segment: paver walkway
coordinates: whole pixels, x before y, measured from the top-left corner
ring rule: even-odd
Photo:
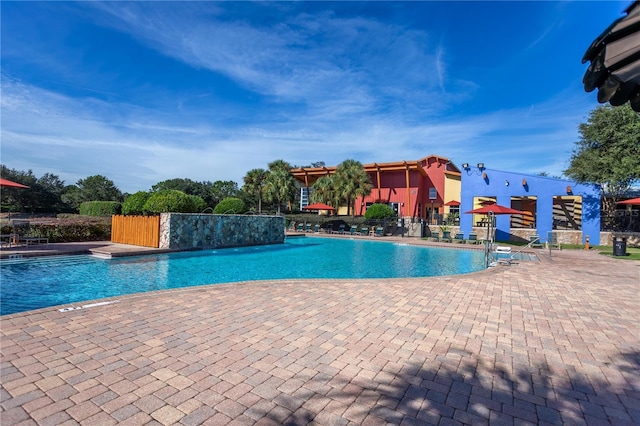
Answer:
[[[640,262],[612,259],[584,251],[561,251],[539,263],[527,262],[467,275],[418,279],[281,281],[216,285],[122,297],[114,304],[63,313],[50,309],[1,317],[1,425],[214,424],[366,425],[373,424],[640,424]]]

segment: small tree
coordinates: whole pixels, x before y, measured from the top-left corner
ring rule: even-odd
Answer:
[[[395,218],[396,214],[392,207],[386,204],[373,204],[368,207],[364,215],[365,219],[373,219],[377,220]]]

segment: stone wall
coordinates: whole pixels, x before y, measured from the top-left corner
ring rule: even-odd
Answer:
[[[162,213],[160,221],[160,248],[176,250],[187,249],[206,249],[283,243],[285,238],[285,217],[275,216],[225,215],[201,214]]]

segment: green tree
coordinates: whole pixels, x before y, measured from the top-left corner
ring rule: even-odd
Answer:
[[[186,178],[176,178],[170,179],[158,183],[152,186],[151,191],[155,192],[163,190],[177,190],[189,195],[193,195],[201,197],[206,203],[209,206],[213,207],[215,204],[212,191],[213,183],[207,181],[199,182]]]
[[[266,180],[264,190],[264,196],[266,200],[277,204],[277,214],[280,214],[282,205],[285,205],[295,198],[296,190],[295,180],[291,172],[291,165],[283,160],[277,160],[269,163],[269,171]]]
[[[239,191],[238,184],[234,181],[222,181],[218,180],[213,183],[210,190],[212,200],[214,205],[216,205],[226,198],[233,197],[237,196]]]
[[[244,178],[244,184],[242,190],[247,194],[252,197],[256,197],[258,201],[258,212],[261,213],[262,209],[262,204],[263,194],[265,186],[268,173],[266,170],[259,168],[248,171]]]
[[[4,178],[28,186],[28,189],[22,188],[4,188],[0,191],[2,208],[14,211],[49,212],[58,212],[69,211],[71,208],[62,201],[62,197],[65,187],[64,182],[57,176],[50,173],[46,173],[38,179],[30,169],[26,172],[8,168],[4,165],[0,165],[0,175]]]
[[[144,206],[151,194],[145,191],[139,191],[127,197],[122,205],[122,215],[142,215],[144,212]]]
[[[371,191],[372,187],[370,179],[363,166],[360,162],[352,159],[348,159],[337,165],[334,177],[335,186],[340,196],[347,204],[347,214],[353,213],[355,216],[355,209],[353,205],[357,197],[369,195]]]
[[[334,176],[322,176],[316,180],[312,186],[313,190],[311,196],[311,201],[314,203],[323,203],[328,204],[337,209],[340,203],[340,197],[336,188],[335,183]]]
[[[217,204],[214,210],[214,214],[241,214],[245,212],[246,208],[244,202],[240,198],[232,197],[228,197],[223,200]]]
[[[65,188],[65,193],[61,199],[71,205],[74,209],[78,209],[81,203],[88,201],[123,201],[123,196],[121,192],[115,185],[113,181],[101,175],[94,175],[77,181],[76,186],[69,186]]]
[[[396,217],[396,213],[390,205],[386,204],[382,204],[376,203],[368,207],[364,215],[365,219],[387,219]]]
[[[580,139],[576,143],[570,159],[570,165],[563,173],[581,183],[589,183],[598,184],[604,193],[603,202],[603,210],[606,218],[612,218],[615,211],[616,204],[624,193],[628,191],[633,183],[640,180],[640,115],[632,110],[628,104],[620,107],[601,106],[591,111],[586,123],[579,124]]]

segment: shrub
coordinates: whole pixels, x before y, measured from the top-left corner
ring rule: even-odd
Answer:
[[[144,211],[144,206],[146,202],[149,198],[151,194],[147,192],[143,191],[139,191],[127,197],[124,202],[122,206],[122,215],[142,215]]]
[[[188,195],[192,204],[192,212],[197,213],[201,212],[207,208],[207,204],[203,198],[199,196],[193,195]]]
[[[145,203],[143,209],[143,213],[156,214],[167,212],[184,213],[193,213],[200,212],[199,206],[205,203],[201,197],[193,196],[188,195],[181,191],[175,190],[162,190],[152,194]]]
[[[244,202],[241,199],[233,197],[229,197],[224,199],[219,203],[218,203],[214,209],[214,214],[240,214],[245,213],[246,209]]]
[[[386,204],[374,204],[369,206],[366,211],[364,215],[364,219],[382,219],[395,218],[396,214],[392,207]]]
[[[90,216],[111,217],[109,216],[120,214],[122,207],[121,203],[113,201],[88,201],[80,204],[79,211],[80,215]]]

